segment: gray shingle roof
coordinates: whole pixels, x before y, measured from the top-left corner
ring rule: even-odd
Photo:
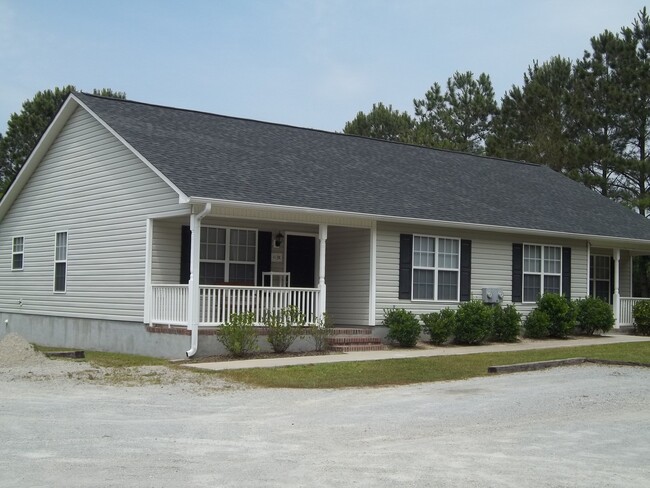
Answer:
[[[352,136],[165,107],[78,94],[80,99],[188,196],[301,207],[387,216],[494,225],[507,227],[650,240],[650,221],[544,166],[387,142]]]

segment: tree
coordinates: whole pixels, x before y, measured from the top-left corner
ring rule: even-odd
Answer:
[[[492,120],[498,110],[490,77],[483,72],[476,80],[470,71],[464,73],[456,72],[447,81],[447,89],[443,95],[441,85],[436,83],[426,92],[424,99],[414,99],[415,113],[418,118],[417,142],[426,145],[476,153],[483,153],[486,139],[491,130]]]
[[[540,65],[536,60],[524,75],[523,87],[513,86],[503,98],[501,109],[494,122],[493,135],[488,138],[487,151],[490,155],[545,164],[556,170],[570,172],[575,169],[575,151],[574,138],[571,130],[572,64],[570,60],[558,56]]]
[[[414,141],[414,134],[415,122],[407,112],[400,112],[392,109],[392,105],[385,106],[380,102],[377,104],[373,104],[372,110],[367,114],[360,111],[354,119],[346,123],[343,131],[345,134],[362,136],[383,140],[404,142],[408,143]]]
[[[57,87],[52,90],[39,91],[32,99],[24,102],[20,114],[12,114],[7,124],[7,130],[5,134],[0,136],[0,198],[2,197],[17,174],[22,167],[37,144],[40,138],[53,119],[62,104],[71,92],[76,90],[74,86],[69,85],[62,88]],[[93,90],[93,94],[124,99],[127,95],[122,92],[115,92],[110,89],[105,88],[100,90]]]

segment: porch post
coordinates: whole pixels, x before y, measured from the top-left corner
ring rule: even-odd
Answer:
[[[319,279],[318,283],[319,297],[318,315],[319,319],[323,319],[323,316],[326,311],[326,295],[325,272],[326,241],[327,240],[328,228],[326,224],[319,224]]]
[[[150,325],[151,323],[151,317],[150,319],[151,309],[152,283],[151,279],[152,267],[152,250],[153,228],[153,220],[149,217],[146,222],[145,245],[145,279],[144,302],[144,311],[143,320],[145,324]]]
[[[618,329],[620,326],[620,295],[619,291],[620,285],[620,249],[614,249],[614,283],[613,304],[615,320],[615,324],[614,327]]]
[[[377,245],[377,234],[376,221],[371,222],[370,235],[370,276],[369,291],[370,295],[369,300],[369,325],[375,326],[376,316],[376,267]]]

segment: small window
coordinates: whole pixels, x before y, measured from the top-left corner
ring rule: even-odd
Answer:
[[[562,251],[561,247],[551,246],[523,245],[523,302],[534,302],[544,293],[561,293],[561,289]]]
[[[459,301],[460,244],[459,240],[416,235],[413,239],[413,263],[412,294],[413,300]]]
[[[54,287],[54,292],[66,292],[67,262],[67,232],[57,232],[55,239],[55,254]]]
[[[23,270],[24,260],[24,237],[14,237],[12,243],[12,270]]]

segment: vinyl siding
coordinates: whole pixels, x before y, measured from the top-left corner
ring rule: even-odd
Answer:
[[[586,242],[578,240],[567,240],[531,238],[524,235],[461,231],[439,227],[411,226],[379,223],[377,227],[377,270],[376,323],[381,324],[384,315],[383,310],[394,307],[403,308],[417,314],[457,307],[459,302],[442,302],[398,300],[399,275],[399,233],[407,233],[472,240],[471,279],[471,294],[473,299],[482,299],[482,287],[500,287],[504,294],[504,303],[512,303],[512,244],[516,242],[547,245],[557,245],[572,248],[572,269],[571,294],[574,299],[586,296],[587,262]],[[535,305],[517,304],[519,311],[527,314]]]
[[[134,321],[143,321],[146,220],[146,215],[179,210],[178,195],[82,108],[78,108],[71,116],[0,224],[0,309],[7,312]],[[54,255],[54,235],[60,231],[68,231],[67,293],[53,293]],[[11,236],[25,236],[25,269],[20,272],[11,272]]]
[[[177,284],[180,282],[181,246],[181,241],[182,223],[176,221],[156,220],[153,223],[153,231],[151,260],[152,264],[151,280],[152,284]]]
[[[368,325],[370,277],[370,231],[363,229],[351,229],[339,227],[328,227],[328,233],[326,259],[326,283],[327,287],[326,310],[334,325]]]

